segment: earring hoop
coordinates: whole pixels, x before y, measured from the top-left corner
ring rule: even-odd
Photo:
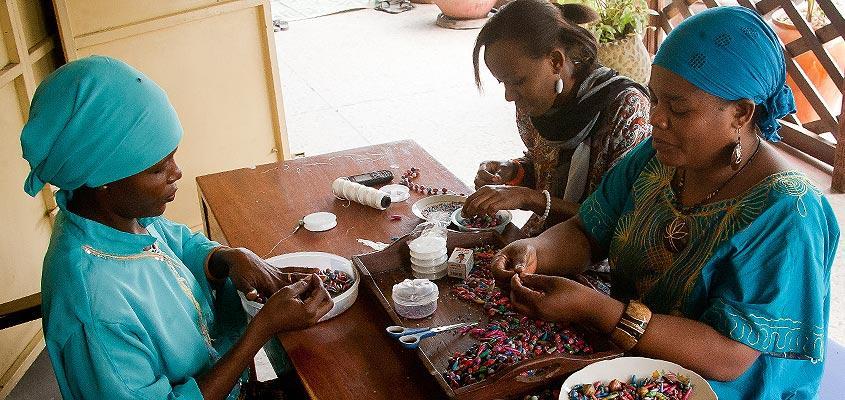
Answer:
[[[739,169],[742,161],[742,147],[740,133],[739,134],[740,129],[736,127],[736,134],[737,136],[736,143],[732,151],[731,160],[731,165],[730,163],[731,168],[735,171]]]

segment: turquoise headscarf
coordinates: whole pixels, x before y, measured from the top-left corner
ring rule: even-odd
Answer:
[[[756,103],[761,113],[757,124],[764,138],[770,141],[779,141],[778,131],[780,126],[777,119],[796,111],[792,90],[785,84],[786,76],[784,56],[776,34],[757,12],[738,6],[720,6],[699,13],[687,19],[670,32],[656,54],[653,64],[663,67],[679,75],[697,87],[712,95],[727,100],[750,99]]]
[[[123,62],[112,58],[92,56],[62,66],[46,78],[37,89],[32,102],[29,119],[21,134],[23,156],[29,163],[31,170],[24,185],[25,191],[34,197],[48,182],[64,190],[73,190],[83,186],[96,187],[134,175],[154,165],[176,149],[183,132],[177,116],[164,91],[144,74]]]

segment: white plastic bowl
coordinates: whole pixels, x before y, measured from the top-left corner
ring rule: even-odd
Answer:
[[[463,224],[463,219],[461,215],[462,207],[452,212],[451,217],[451,222],[457,226],[460,231],[465,232],[475,232],[495,230],[500,234],[502,234],[507,225],[512,219],[512,213],[507,210],[501,210],[497,212],[501,222],[495,226],[487,228],[472,228]]]
[[[425,197],[417,201],[412,205],[411,209],[414,215],[421,219],[428,221],[432,220],[429,216],[424,215],[429,207],[434,207],[441,204],[445,204],[450,205],[449,208],[454,207],[458,207],[458,205],[464,203],[466,199],[466,197],[450,194],[444,195],[434,195]],[[441,214],[446,222],[448,222],[450,211]]]
[[[632,375],[636,375],[638,378],[652,375],[655,370],[682,374],[690,378],[694,391],[688,400],[717,400],[718,398],[706,380],[696,373],[669,361],[640,357],[621,357],[614,359],[602,361],[590,365],[570,375],[562,384],[559,400],[568,400],[570,391],[573,386],[599,381],[608,382],[614,379],[618,379],[622,381],[629,380]]]
[[[332,309],[319,320],[324,321],[334,317],[342,313],[352,306],[357,298],[360,280],[360,276],[355,269],[350,260],[334,254],[319,252],[298,252],[294,253],[285,254],[270,258],[266,261],[273,266],[278,267],[296,266],[301,267],[314,267],[323,270],[328,268],[346,273],[353,277],[354,282],[351,288],[337,296],[333,298],[334,304]],[[247,300],[240,291],[238,293],[241,298],[242,303],[245,310],[249,315],[254,317],[261,308],[263,304]]]

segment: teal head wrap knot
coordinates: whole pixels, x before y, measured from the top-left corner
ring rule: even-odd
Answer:
[[[759,118],[757,125],[765,139],[778,142],[780,125],[776,120],[796,111],[791,89],[785,84],[786,72],[784,57],[778,37],[757,12],[740,6],[720,6],[699,13],[687,19],[670,32],[657,53],[653,63],[674,72],[695,86],[714,96],[727,100],[751,99],[758,106]]]
[[[29,119],[21,134],[23,156],[29,163],[31,170],[24,184],[25,191],[34,197],[48,182],[64,190],[73,190],[83,186],[96,187],[134,175],[154,165],[176,149],[183,133],[177,116],[164,91],[144,74],[119,60],[100,56],[91,56],[64,65],[51,74],[39,85],[32,102]]]

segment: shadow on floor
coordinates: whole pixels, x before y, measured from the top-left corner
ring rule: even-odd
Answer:
[[[50,360],[46,351],[42,351],[30,368],[11,392],[8,398],[10,400],[51,400],[62,399],[58,385],[54,375]]]

